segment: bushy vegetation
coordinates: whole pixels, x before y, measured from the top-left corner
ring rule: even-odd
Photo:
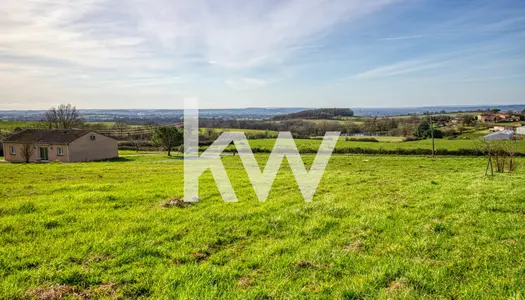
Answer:
[[[346,136],[345,141],[351,141],[368,142],[373,142],[378,143],[379,141],[378,139],[371,137],[358,137],[360,138],[354,137],[347,137]]]
[[[336,156],[332,157],[312,203],[304,203],[287,163],[281,168],[267,202],[259,204],[238,157],[224,157],[224,161],[240,202],[222,203],[210,172],[201,177],[200,202],[189,206],[179,205],[176,199],[182,197],[182,161],[179,157],[153,156],[132,157],[120,162],[61,164],[0,164],[0,299],[13,299],[48,296],[106,298],[182,298],[186,299],[309,298],[428,298],[518,298],[525,294],[525,202],[525,168],[519,168],[514,174],[498,174],[490,179],[484,176],[485,158],[442,158],[433,160],[420,157]],[[315,157],[304,155],[305,164],[310,165]],[[263,165],[268,156],[257,155],[258,161]]]
[[[347,137],[341,137],[336,145],[335,153],[355,153],[378,154],[426,155],[431,155],[432,144],[432,140],[418,140],[403,142],[396,141],[388,142],[364,141],[360,138],[354,141]],[[435,141],[436,154],[441,155],[471,155],[478,156],[483,155],[479,148],[479,142],[470,140],[451,140],[439,139]],[[322,139],[296,139],[295,142],[300,153],[317,153]],[[266,139],[262,140],[250,140],[249,142],[254,152],[268,153],[272,150],[275,143],[275,139]],[[525,155],[525,140],[518,140],[516,144],[518,155]],[[233,145],[226,149],[232,151],[236,151]],[[202,146],[202,151],[206,148]]]
[[[154,133],[151,139],[152,143],[161,147],[168,153],[168,156],[171,156],[171,151],[177,147],[182,145],[184,137],[183,129],[172,126],[159,126],[154,128]]]
[[[414,136],[420,138],[420,139],[437,138],[442,138],[443,136],[443,132],[435,127],[433,123],[432,123],[428,120],[425,119],[421,121],[414,133]]]
[[[301,111],[299,112],[281,115],[274,117],[275,120],[304,119],[329,119],[346,117],[350,117],[354,116],[353,110],[346,108],[320,108],[322,109],[317,109]]]

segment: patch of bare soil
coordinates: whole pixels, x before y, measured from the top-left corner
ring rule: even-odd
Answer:
[[[237,286],[241,288],[244,288],[252,285],[253,283],[253,279],[249,277],[245,276],[246,277],[242,277],[237,283]]]
[[[200,252],[196,252],[192,254],[195,259],[199,262],[204,260],[208,258],[208,254]]]
[[[27,291],[27,295],[38,300],[49,300],[72,299],[87,299],[103,297],[113,299],[117,299],[117,285],[111,282],[109,283],[93,286],[87,289],[79,289],[75,287],[67,285],[56,285],[58,284],[33,288]]]
[[[302,260],[301,260],[297,262],[296,263],[296,267],[301,268],[312,268],[316,266],[311,262]]]
[[[353,242],[349,245],[344,248],[343,251],[348,253],[351,252],[356,252],[354,253],[363,252],[365,248],[365,247],[364,243],[359,240],[355,240],[357,241]]]
[[[396,292],[404,288],[405,286],[405,284],[403,280],[396,280],[398,281],[391,282],[391,283],[387,289],[387,292],[392,292],[390,293]]]
[[[191,203],[187,202],[184,202],[183,200],[176,198],[172,198],[174,199],[167,200],[160,203],[160,206],[163,207],[168,208],[177,207],[182,208],[191,206]]]
[[[53,285],[49,286],[43,286],[34,288],[29,290],[27,294],[35,299],[41,300],[45,300],[64,299],[68,297],[75,299],[82,299],[81,293],[74,288],[74,287],[66,285]]]

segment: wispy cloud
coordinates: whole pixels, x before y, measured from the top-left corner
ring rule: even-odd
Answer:
[[[209,98],[226,106],[236,106],[236,100],[225,100],[240,91],[254,99],[276,99],[276,105],[304,105],[302,96],[282,104],[297,89],[315,88],[350,78],[363,85],[392,79],[422,77],[436,81],[476,78],[499,81],[523,74],[525,30],[525,7],[518,0],[483,1],[483,6],[475,1],[447,3],[437,0],[420,1],[390,0],[291,0],[283,1],[199,0],[1,0],[0,9],[0,99],[31,105],[48,101],[93,101],[102,107],[113,101],[119,101],[121,107],[131,105],[130,99],[135,99],[142,107],[144,99],[164,99],[185,91],[191,94],[208,93]],[[336,98],[347,98],[353,91],[346,90],[332,96]],[[514,62],[502,63],[502,59],[511,57]],[[279,85],[270,85],[279,77]],[[205,92],[202,86],[210,86]]]
[[[241,78],[229,79],[225,81],[226,85],[227,85],[231,88],[236,89],[246,89],[265,86],[270,82],[267,81],[262,79],[243,77],[245,78]]]
[[[410,60],[388,65],[375,68],[355,75],[350,78],[353,79],[370,79],[386,77],[405,74],[421,71],[433,69],[443,66],[444,62],[432,62],[428,60]]]
[[[367,1],[351,0],[334,0],[330,1],[314,0],[294,0],[270,4],[265,1],[225,1],[217,2],[198,0],[183,0],[178,2],[166,1],[138,1],[139,20],[141,28],[146,35],[157,40],[169,49],[177,52],[198,54],[225,67],[234,68],[249,67],[282,60],[290,49],[305,49],[310,39],[323,34],[334,26],[343,22],[352,21],[398,1],[390,0],[371,0]]]
[[[409,36],[404,36],[390,37],[382,38],[378,39],[381,41],[394,41],[403,40],[418,39],[423,38],[426,36],[424,35],[413,35]]]
[[[525,74],[515,74],[517,75],[499,76],[478,77],[475,77],[459,79],[450,80],[450,82],[463,83],[487,82],[498,81],[502,80],[515,79],[524,78]]]

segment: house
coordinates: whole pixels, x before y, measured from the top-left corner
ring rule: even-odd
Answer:
[[[510,140],[514,139],[514,132],[509,130],[504,130],[506,131],[503,131],[491,133],[484,137],[484,140]]]
[[[519,135],[525,135],[525,126],[521,126],[521,127],[516,128],[516,134]]]
[[[503,113],[499,113],[497,114],[496,115],[496,121],[510,121],[511,115],[509,114]]]
[[[479,116],[478,115],[478,120],[484,123],[491,122],[497,121],[496,120],[496,116],[492,114],[483,114]]]
[[[39,129],[27,129],[16,133],[3,140],[4,160],[12,162],[24,162],[28,156],[28,161],[33,162],[47,162],[57,160],[63,162],[73,162],[94,161],[108,159],[118,157],[118,145],[116,140],[90,130],[66,129],[55,130]]]

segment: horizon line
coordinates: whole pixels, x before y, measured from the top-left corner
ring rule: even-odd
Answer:
[[[350,107],[334,106],[318,107],[296,106],[268,107],[241,107],[219,108],[198,108],[201,110],[235,110],[258,109],[320,109],[327,108],[350,109],[354,110],[361,109],[409,109],[440,108],[470,108],[493,107],[518,106],[525,106],[525,102],[521,104],[517,103],[511,104],[470,104],[448,105],[441,105],[431,106],[427,105],[423,106],[381,106],[359,107]],[[184,110],[184,108],[80,108],[76,108],[81,111],[92,110],[131,110]],[[49,109],[0,109],[0,112],[11,111],[45,111]]]

